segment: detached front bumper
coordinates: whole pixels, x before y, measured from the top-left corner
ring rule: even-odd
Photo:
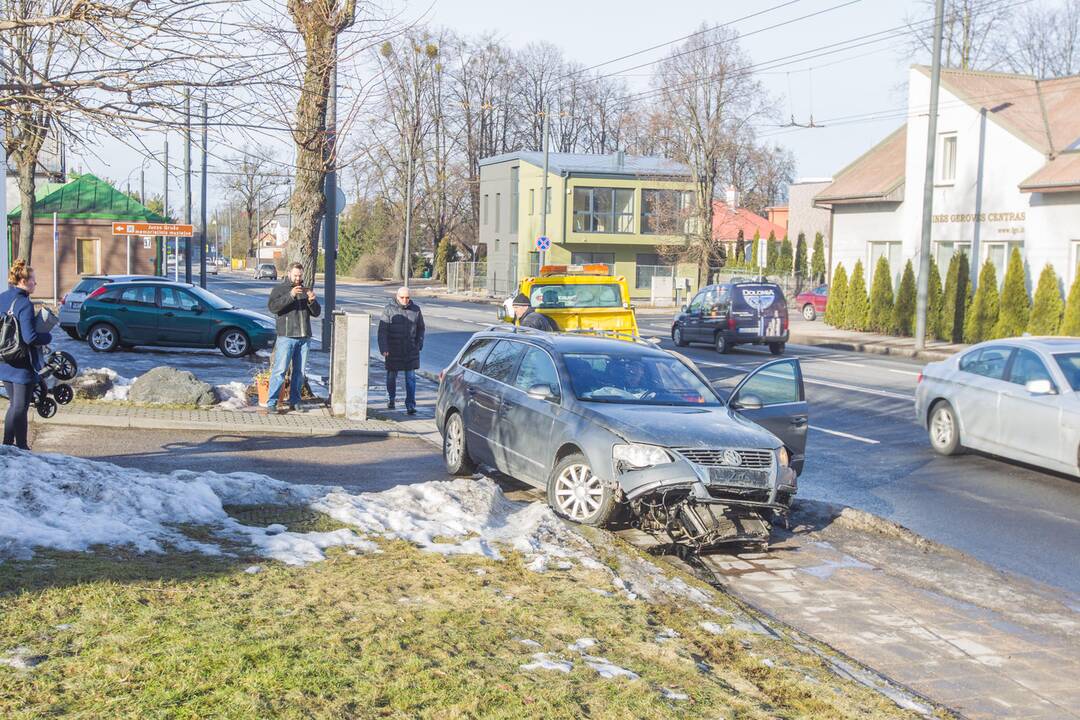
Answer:
[[[754,469],[732,466],[698,465],[677,455],[674,462],[637,470],[627,470],[617,475],[623,494],[629,502],[670,498],[672,502],[688,499],[697,504],[715,505],[787,512],[797,489],[796,473],[792,468],[779,466],[775,461],[769,469]]]

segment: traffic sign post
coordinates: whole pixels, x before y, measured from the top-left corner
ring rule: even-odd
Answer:
[[[537,238],[536,243],[536,248],[541,252],[549,250],[551,246],[551,242],[549,237],[542,235]]]

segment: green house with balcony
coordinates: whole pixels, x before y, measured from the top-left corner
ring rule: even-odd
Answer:
[[[634,297],[646,301],[653,295],[653,277],[672,278],[672,286],[696,283],[697,269],[694,263],[674,263],[659,248],[685,245],[694,221],[695,188],[689,167],[666,158],[626,155],[620,152],[612,155],[549,153],[546,235],[551,243],[544,262],[552,265],[602,263],[608,265],[614,275],[625,276]],[[536,244],[541,232],[544,157],[542,152],[518,151],[480,160],[480,241],[487,249],[487,289],[499,298],[516,292],[518,280],[539,273],[539,252]]]

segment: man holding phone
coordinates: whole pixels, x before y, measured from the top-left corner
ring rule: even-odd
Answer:
[[[277,338],[274,349],[272,370],[269,385],[268,408],[284,412],[296,409],[301,400],[301,391],[305,381],[306,362],[311,336],[311,317],[319,317],[321,309],[313,289],[303,286],[304,267],[299,263],[292,263],[289,267],[284,280],[272,289],[268,302],[268,308],[276,317]],[[279,405],[279,396],[284,383],[285,375],[291,365],[292,371],[289,392],[289,403],[283,407]]]

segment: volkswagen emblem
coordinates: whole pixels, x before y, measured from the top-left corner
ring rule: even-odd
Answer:
[[[742,456],[736,450],[728,449],[723,452],[722,459],[722,464],[728,466],[740,466],[742,463]]]

